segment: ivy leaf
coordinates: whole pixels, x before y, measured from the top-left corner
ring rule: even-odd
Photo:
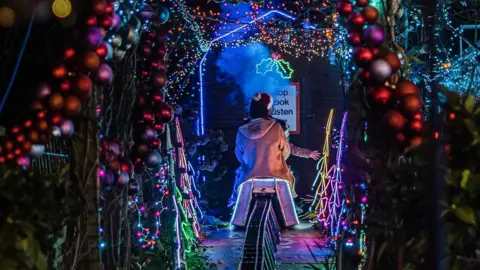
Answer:
[[[472,119],[464,119],[464,123],[467,128],[471,134],[478,134],[478,132],[474,123]]]
[[[466,189],[467,189],[467,186],[469,178],[471,174],[471,171],[468,169],[467,169],[462,172],[462,176],[460,184],[461,188]]]
[[[468,95],[465,100],[464,105],[465,108],[469,113],[473,113],[474,112],[475,104],[475,96],[471,95]]]
[[[466,223],[472,225],[476,225],[476,219],[474,210],[470,207],[466,206],[464,207],[456,207],[453,211],[453,212],[457,218]]]

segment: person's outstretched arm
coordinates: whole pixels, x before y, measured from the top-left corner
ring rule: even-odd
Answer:
[[[297,146],[292,143],[290,143],[291,154],[298,157],[305,158],[310,158],[317,161],[320,155],[317,150],[313,151],[309,149]]]

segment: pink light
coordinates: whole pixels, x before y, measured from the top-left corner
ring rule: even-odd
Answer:
[[[98,174],[100,177],[104,177],[105,175],[105,171],[104,170],[100,170],[99,169]]]
[[[276,60],[280,59],[281,55],[278,53],[272,53],[271,56],[274,60]]]
[[[361,202],[364,203],[368,202],[367,201],[367,197],[365,196],[361,198]]]

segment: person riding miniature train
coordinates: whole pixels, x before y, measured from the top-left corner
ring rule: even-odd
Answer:
[[[236,177],[232,193],[228,205],[230,207],[234,205],[238,195],[237,190],[241,183],[249,179],[257,177],[274,177],[290,181],[292,196],[295,200],[298,197],[294,189],[295,185],[295,179],[286,161],[290,155],[318,160],[319,156],[319,152],[299,147],[289,142],[289,136],[286,122],[272,117],[273,107],[273,97],[266,93],[258,93],[253,97],[250,107],[250,114],[251,120],[246,124],[240,127],[237,133],[235,152],[236,156],[240,163],[240,167],[236,170]],[[297,206],[297,212],[302,210]]]

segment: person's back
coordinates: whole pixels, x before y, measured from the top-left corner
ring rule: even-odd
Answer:
[[[290,154],[290,147],[282,128],[275,120],[267,118],[256,118],[249,123],[240,127],[237,136],[235,152],[237,157],[241,164],[238,180],[240,183],[252,178],[259,177],[272,177],[287,180],[293,184],[293,178],[285,161]]]

